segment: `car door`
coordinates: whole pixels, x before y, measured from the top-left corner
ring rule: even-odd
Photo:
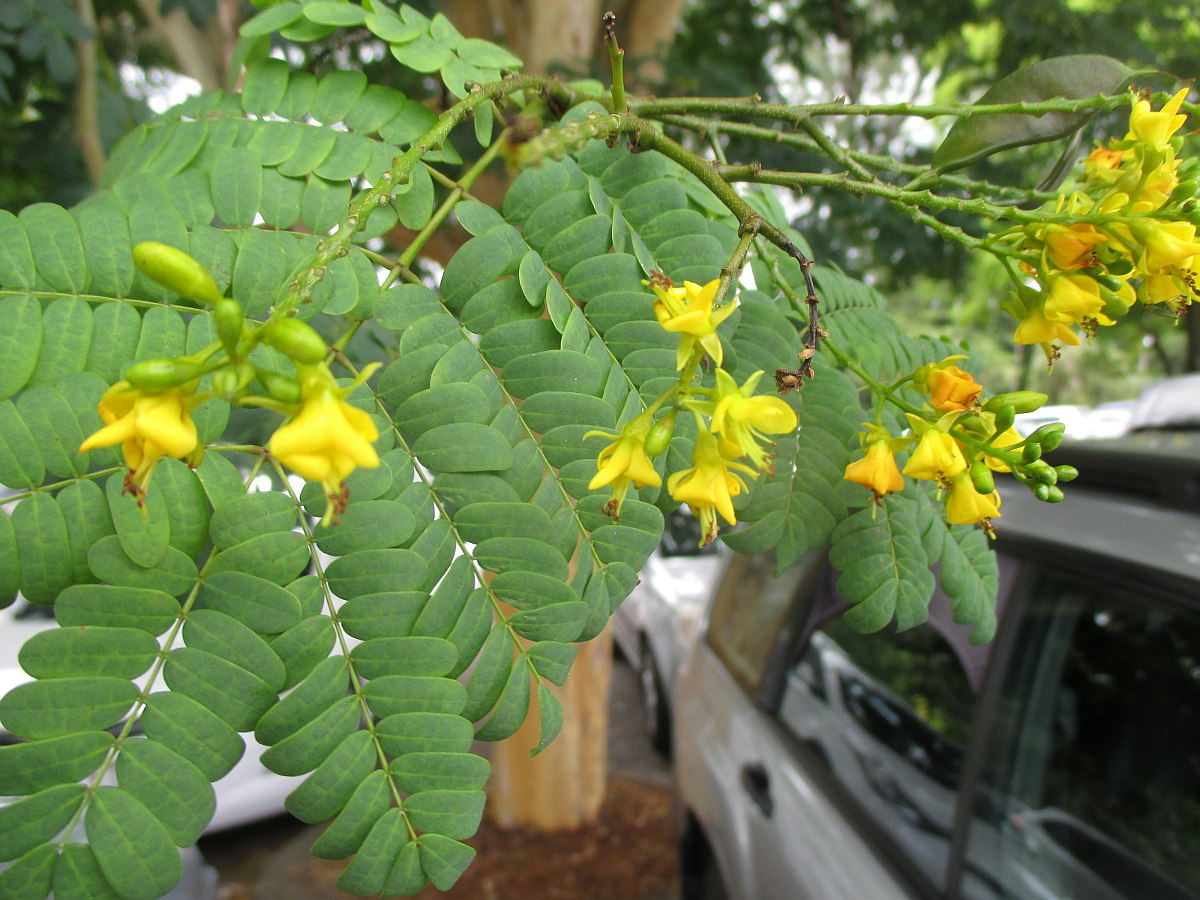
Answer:
[[[764,678],[790,644],[790,632],[812,601],[827,566],[822,556],[814,554],[775,580],[772,558],[740,556],[732,563],[710,613],[705,643],[693,657],[680,703],[696,707],[682,710],[692,748],[680,748],[678,778],[695,795],[697,783],[704,782],[706,818],[727,888],[733,897],[757,900],[895,900],[909,895],[892,870],[874,849],[797,754],[796,742],[763,698]]]
[[[1200,896],[1200,609],[1198,584],[1148,571],[1119,571],[1096,558],[1077,565],[1058,557],[1042,565],[1020,605],[1020,625],[999,689],[982,755],[979,793],[967,824],[965,852],[960,865],[961,897],[973,900],[1195,900]]]

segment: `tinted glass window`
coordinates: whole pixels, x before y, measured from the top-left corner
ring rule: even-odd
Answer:
[[[968,849],[964,895],[981,899],[1049,897],[1083,900],[1180,900],[1200,897],[1200,614],[1141,597],[1136,590],[1103,591],[1049,576],[1036,587],[1001,699],[996,741],[991,742]]]
[[[707,629],[707,641],[732,675],[747,692],[753,693],[757,688],[773,646],[797,591],[814,577],[822,557],[818,554],[811,554],[776,578],[774,553],[754,556],[736,554],[728,567],[713,603]]]
[[[953,624],[945,596],[934,597],[929,623],[907,631],[862,635],[844,625],[831,574],[822,589],[824,614],[804,653],[789,674],[780,711],[781,722],[812,751],[815,759],[846,793],[848,800],[886,832],[891,841],[934,883],[942,883],[954,818],[957,793],[983,671],[990,648],[969,645],[969,629]]]

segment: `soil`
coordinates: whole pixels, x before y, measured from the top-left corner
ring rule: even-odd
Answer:
[[[668,767],[650,748],[642,724],[634,674],[620,661],[614,668],[609,743],[610,773],[606,801],[596,822],[577,829],[547,833],[526,829],[503,829],[485,819],[476,836],[466,842],[477,849],[477,857],[457,884],[445,893],[429,888],[417,896],[422,900],[668,900],[679,897],[679,878]],[[201,842],[203,853],[222,875],[221,900],[346,900],[352,896],[335,888],[345,862],[315,859],[307,852],[322,829],[285,816],[210,837]]]

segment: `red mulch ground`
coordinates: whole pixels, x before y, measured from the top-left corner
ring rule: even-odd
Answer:
[[[478,857],[457,884],[445,893],[430,888],[418,896],[422,900],[661,900],[678,897],[679,881],[672,817],[672,801],[670,791],[629,779],[613,778],[599,819],[594,824],[569,831],[542,833],[525,829],[501,829],[485,820],[476,836],[467,842],[477,849]],[[306,852],[321,830],[296,824],[297,831],[289,832],[258,865],[223,866],[218,859],[213,860],[223,872],[223,900],[344,900],[351,896],[336,889],[335,882],[345,863],[316,859]],[[228,841],[262,840],[257,837],[231,835]]]

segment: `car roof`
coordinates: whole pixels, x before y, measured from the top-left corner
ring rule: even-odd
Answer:
[[[1037,501],[1028,490],[1009,479],[1000,487],[1004,499],[1001,518],[996,522],[1002,548],[1005,538],[1032,544],[1104,558],[1121,565],[1156,571],[1200,582],[1200,435],[1156,433],[1104,440],[1068,442],[1047,458],[1054,465],[1072,464],[1081,472],[1078,479],[1063,486],[1064,500],[1054,504]]]
[[[1200,428],[1200,373],[1192,373],[1162,380],[1146,388],[1133,405],[1129,422],[1131,430],[1163,428]]]

